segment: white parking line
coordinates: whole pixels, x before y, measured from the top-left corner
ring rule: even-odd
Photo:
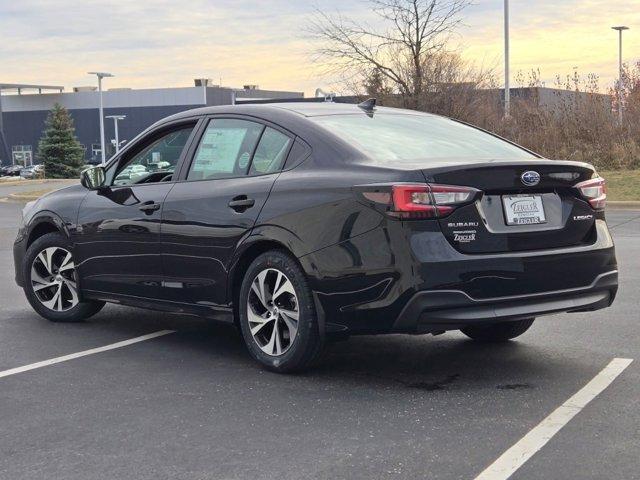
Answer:
[[[474,480],[506,480],[549,441],[557,432],[598,395],[608,387],[631,363],[632,359],[615,358],[586,385],[547,417],[504,453],[493,463],[477,476]]]
[[[115,343],[63,356],[50,359],[20,367],[18,367],[0,372],[0,378],[9,376],[48,366],[82,357],[107,351],[112,350],[148,340],[169,334],[174,333],[174,330],[162,330],[156,332]]]

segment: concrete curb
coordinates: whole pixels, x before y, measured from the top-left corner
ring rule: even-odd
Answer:
[[[7,201],[20,202],[27,202],[39,199],[42,196],[57,190],[57,188],[53,188],[46,191],[38,191],[37,194],[33,192],[24,192],[8,194],[3,200]]]
[[[0,186],[6,186],[10,187],[14,186],[31,185],[39,185],[47,182],[51,182],[53,180],[39,179],[28,180],[9,180],[5,181],[5,180],[0,181]]]
[[[37,196],[33,195],[9,194],[6,198],[5,196],[6,201],[23,202],[27,202],[31,201],[36,200],[46,193],[43,193]]]

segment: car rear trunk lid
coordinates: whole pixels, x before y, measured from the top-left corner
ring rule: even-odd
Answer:
[[[439,220],[444,235],[459,252],[472,254],[538,250],[592,243],[595,237],[594,228],[597,213],[580,194],[574,185],[595,177],[596,173],[589,165],[579,163],[541,160],[537,161],[496,162],[485,164],[472,164],[421,170],[428,183],[474,187],[484,192],[482,197],[474,203],[458,208],[450,215]]]

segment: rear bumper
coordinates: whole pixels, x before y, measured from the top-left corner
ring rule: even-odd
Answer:
[[[333,329],[358,334],[452,330],[471,323],[505,321],[560,312],[600,309],[610,305],[617,290],[617,263],[613,241],[604,221],[597,219],[594,244],[546,250],[470,255],[455,250],[444,236],[436,222],[389,222],[384,226],[302,258],[324,316]]]
[[[425,291],[418,292],[411,298],[395,321],[392,331],[400,333],[426,333],[458,329],[475,324],[485,324],[517,320],[563,312],[573,312],[592,311],[608,307],[614,300],[618,286],[618,271],[614,270],[599,275],[588,287],[514,296],[476,299],[461,291],[453,290]]]

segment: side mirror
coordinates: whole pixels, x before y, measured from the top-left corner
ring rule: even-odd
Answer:
[[[98,190],[104,186],[105,178],[105,171],[104,167],[100,166],[95,166],[85,169],[81,174],[81,184],[86,188],[90,190]]]

